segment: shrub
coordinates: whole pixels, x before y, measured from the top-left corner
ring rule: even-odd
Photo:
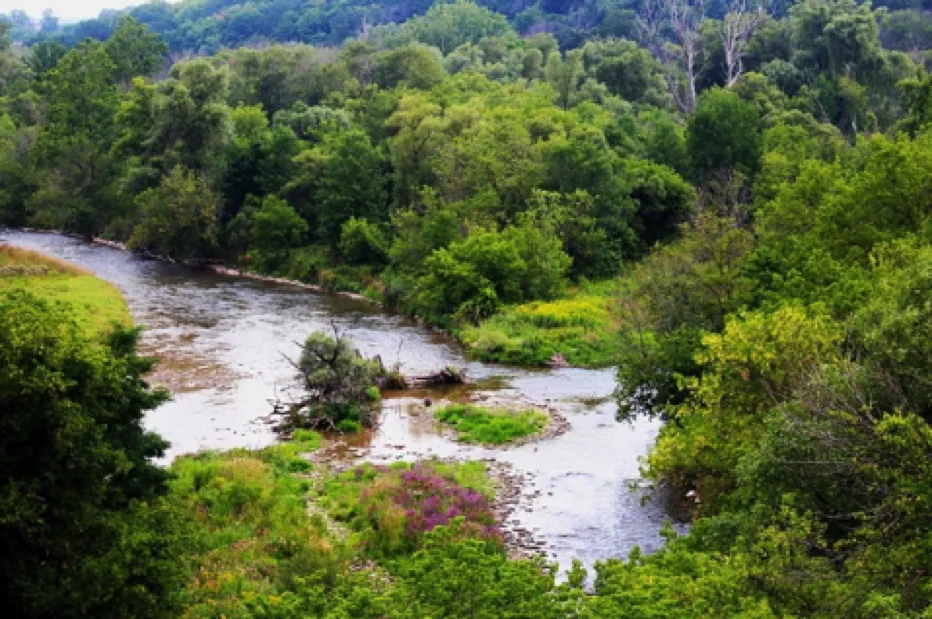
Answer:
[[[358,425],[369,425],[379,400],[372,398],[372,389],[377,389],[377,382],[384,373],[384,368],[378,360],[367,360],[354,349],[350,340],[338,334],[334,338],[319,331],[310,335],[305,342],[298,365],[302,384],[308,395],[305,400],[293,406],[283,429],[302,428],[339,430],[343,421],[350,421],[356,424],[342,426],[356,429]]]
[[[582,290],[574,292],[570,298],[547,302],[538,301],[506,309],[476,326],[468,325],[457,333],[472,355],[486,361],[526,365],[544,365],[556,354],[561,354],[572,366],[591,367],[602,367],[614,364],[619,353],[620,335],[611,307],[616,294],[615,284],[605,285],[584,284]]]
[[[571,260],[563,251],[560,241],[552,231],[544,227],[523,225],[510,227],[502,232],[478,232],[463,241],[452,243],[449,247],[434,251],[425,263],[425,275],[417,280],[417,302],[431,317],[451,316],[455,319],[475,321],[493,313],[502,303],[518,303],[532,299],[551,299],[563,290]]]
[[[343,259],[352,264],[384,265],[387,261],[389,244],[381,230],[364,219],[351,218],[343,224],[340,239],[340,251]]]
[[[466,442],[471,442],[496,445],[505,444],[538,432],[547,425],[549,418],[546,414],[533,410],[514,412],[501,409],[488,409],[472,405],[455,404],[435,411],[435,416],[441,421],[454,427],[460,439]]]
[[[414,551],[422,545],[425,534],[437,527],[448,524],[459,518],[463,518],[463,526],[467,536],[500,542],[501,536],[488,498],[477,490],[465,487],[442,475],[430,467],[419,464],[408,470],[383,470],[373,483],[361,492],[360,503],[362,516],[371,531],[365,540],[368,546],[378,554],[390,555]]]
[[[341,433],[350,434],[357,433],[362,430],[362,425],[358,422],[354,420],[348,419],[344,419],[338,423],[337,428]]]

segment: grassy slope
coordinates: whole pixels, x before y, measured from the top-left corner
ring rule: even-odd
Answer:
[[[97,278],[89,272],[60,260],[36,252],[7,245],[0,245],[0,295],[21,288],[46,300],[67,305],[77,324],[90,338],[95,339],[110,329],[114,323],[130,325],[132,321],[126,304],[119,290],[111,284]]]

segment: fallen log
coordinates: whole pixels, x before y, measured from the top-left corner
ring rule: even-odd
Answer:
[[[381,379],[379,385],[380,389],[387,391],[401,391],[411,389],[424,389],[455,385],[462,385],[468,382],[465,368],[461,368],[454,366],[447,366],[441,370],[430,374],[417,376],[406,376],[396,369],[387,372]]]
[[[409,377],[407,380],[410,387],[417,388],[424,388],[466,384],[467,380],[466,369],[453,366],[447,366],[438,372],[422,376]]]

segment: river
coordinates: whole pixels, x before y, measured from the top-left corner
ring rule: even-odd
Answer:
[[[567,568],[575,557],[588,566],[600,559],[625,556],[635,545],[650,553],[663,543],[658,531],[669,515],[657,500],[646,503],[628,487],[639,482],[638,462],[653,442],[660,424],[649,419],[617,424],[611,394],[615,385],[613,370],[528,370],[467,361],[456,342],[402,317],[385,313],[367,304],[289,286],[217,275],[206,271],[141,259],[130,253],[53,234],[0,230],[0,239],[62,258],[89,270],[121,288],[135,321],[145,328],[141,342],[143,352],[164,358],[162,371],[176,391],[173,400],[147,415],[146,424],[172,442],[168,458],[204,449],[259,448],[276,440],[263,418],[271,411],[270,403],[293,383],[293,370],[286,358],[297,358],[299,344],[311,331],[337,328],[347,333],[364,355],[379,355],[389,366],[397,361],[408,374],[428,373],[449,364],[466,367],[475,386],[470,396],[553,407],[569,420],[570,430],[555,438],[506,450],[464,446],[446,439],[427,415],[418,414],[415,399],[385,399],[379,429],[355,439],[348,455],[375,462],[436,456],[466,459],[496,459],[526,478],[520,506],[512,515],[510,526],[526,529],[544,544],[547,556]]]

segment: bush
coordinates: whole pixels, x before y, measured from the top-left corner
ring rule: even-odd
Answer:
[[[570,365],[584,367],[602,367],[614,364],[619,354],[620,338],[612,305],[616,293],[614,284],[586,284],[570,298],[547,302],[535,302],[507,309],[475,326],[466,326],[457,333],[473,357],[492,362],[526,365],[544,365],[556,354],[561,354]]]
[[[478,232],[463,241],[453,243],[447,248],[434,251],[425,263],[425,274],[417,281],[418,303],[428,315],[437,318],[444,316],[475,321],[492,313],[503,303],[518,303],[532,299],[550,299],[558,295],[564,287],[571,260],[563,251],[561,241],[545,226],[522,225],[509,227],[503,232]]]
[[[249,616],[248,609],[260,601],[276,598],[299,583],[310,590],[318,588],[327,593],[346,569],[346,557],[332,539],[324,526],[309,516],[305,502],[306,485],[269,462],[289,461],[292,447],[287,444],[258,452],[236,450],[223,454],[208,453],[178,459],[171,469],[177,477],[171,484],[171,499],[194,520],[198,545],[195,574],[177,596],[191,617]],[[314,444],[319,439],[312,433],[300,433],[301,438]]]
[[[343,259],[352,264],[383,265],[387,263],[389,244],[381,230],[364,219],[358,219],[354,217],[343,223],[340,239],[340,249]]]
[[[465,536],[500,542],[501,536],[488,498],[476,490],[462,486],[424,465],[418,464],[409,470],[384,471],[360,496],[361,514],[371,531],[365,542],[376,554],[390,555],[414,551],[422,545],[425,533],[462,517]]]
[[[544,413],[534,410],[515,412],[502,409],[488,409],[472,405],[455,404],[435,411],[435,417],[441,421],[454,427],[458,433],[459,439],[468,442],[496,445],[505,444],[536,433],[543,429],[549,421],[549,417]]]
[[[160,616],[174,612],[173,593],[187,577],[183,560],[188,550],[177,518],[164,502],[168,474],[151,460],[162,456],[167,443],[144,428],[143,417],[168,399],[166,392],[150,390],[143,377],[153,365],[136,354],[137,331],[120,328],[106,339],[86,337],[72,316],[87,311],[84,304],[53,305],[28,292],[0,290],[0,507],[0,594],[16,617]]]
[[[262,269],[267,272],[277,270],[287,259],[289,250],[300,245],[308,233],[308,225],[289,204],[273,196],[267,196],[262,202],[262,206],[254,215],[251,230],[251,251]]]
[[[338,334],[334,337],[316,331],[308,337],[304,344],[298,366],[302,384],[308,395],[305,400],[292,406],[289,417],[283,429],[306,428],[335,430],[343,427],[356,429],[357,425],[367,425],[371,423],[378,401],[372,398],[372,389],[378,389],[377,383],[385,371],[380,361],[365,359],[354,349],[350,340]],[[356,425],[341,425],[345,421],[350,421]]]

